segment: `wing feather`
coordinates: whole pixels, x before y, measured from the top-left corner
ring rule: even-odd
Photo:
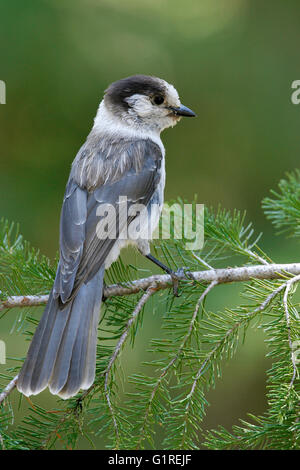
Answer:
[[[126,168],[117,181],[102,184],[92,191],[82,187],[71,176],[66,188],[61,215],[60,232],[60,259],[53,291],[56,298],[60,297],[63,304],[74,297],[82,283],[87,281],[101,268],[120,233],[135,217],[120,217],[120,211],[119,196],[127,197],[127,208],[136,203],[147,205],[153,195],[160,179],[160,168],[162,155],[158,146],[151,141],[144,141],[144,146],[139,140],[137,148],[139,153],[139,158],[142,163],[138,168],[133,163],[130,169]],[[98,238],[96,231],[97,225],[102,220],[97,213],[98,206],[103,203],[112,205],[115,209],[116,219],[116,233],[112,234],[108,229],[106,238]],[[109,228],[115,225],[107,218]],[[130,146],[130,152],[133,153],[133,145],[131,141]],[[141,159],[141,148],[145,150]]]

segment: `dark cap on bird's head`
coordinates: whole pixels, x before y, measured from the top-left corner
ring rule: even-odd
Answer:
[[[153,99],[156,97],[161,97],[165,99],[166,92],[166,88],[162,80],[155,77],[143,75],[134,75],[117,81],[112,83],[107,89],[105,95],[105,100],[106,100],[124,107],[126,110],[128,107],[128,103],[126,99],[135,94],[145,95]]]
[[[156,125],[160,130],[174,125],[178,121],[181,116],[191,117],[196,116],[193,111],[181,104],[177,91],[172,85],[161,79],[156,77],[144,75],[135,75],[117,81],[111,84],[107,89],[104,98],[105,106],[114,114],[126,120],[130,116],[141,123],[152,127]]]

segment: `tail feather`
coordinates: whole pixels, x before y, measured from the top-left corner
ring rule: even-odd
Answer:
[[[51,292],[49,296],[49,300],[47,304],[32,341],[30,345],[26,359],[20,372],[17,384],[17,389],[27,396],[34,394],[37,385],[31,385],[36,383],[34,371],[36,370],[40,370],[43,358],[41,354],[40,355],[41,348],[45,348],[48,343],[56,317],[58,309],[55,299],[53,297]],[[45,386],[40,386],[40,391],[47,387],[47,382]]]
[[[88,355],[89,327],[94,315],[93,309],[89,308],[77,334],[74,344],[70,365],[68,372],[68,379],[64,387],[60,389],[59,394],[62,397],[66,398],[75,394],[78,388],[86,389],[94,382],[94,373],[92,377],[91,384],[90,382],[86,388],[84,379],[86,363],[91,363],[94,372],[94,369],[95,359],[91,361],[91,358],[95,358],[95,355]],[[53,386],[53,382],[51,379],[50,393],[54,393]],[[96,344],[97,342],[97,336],[92,340]]]
[[[31,388],[31,394],[35,395],[46,388],[49,382],[52,372],[52,371],[57,359],[57,354],[66,328],[72,305],[71,303],[61,310],[60,309],[59,300],[54,299],[52,308],[46,313],[50,316],[53,316],[53,323],[48,323],[40,345],[38,357],[35,364],[31,364],[29,359],[27,368],[31,374],[31,380],[29,386],[29,391]],[[34,343],[36,335],[35,335],[33,341]],[[48,333],[48,327],[50,331]]]
[[[51,291],[48,303],[29,349],[27,357],[19,375],[17,386],[18,390],[27,396],[38,394],[48,386],[51,393],[60,395],[64,399],[76,394],[81,388],[86,389],[93,383],[95,375],[95,369],[97,338],[97,331],[102,295],[104,266],[98,272],[88,283],[81,286],[74,299],[61,309],[58,299],[54,299]]]
[[[87,389],[91,386],[94,381],[95,373],[95,368],[89,358],[92,357],[96,357],[97,337],[98,326],[99,320],[98,322],[95,312],[92,317],[92,321],[89,322],[89,332],[87,337],[88,341],[86,349],[86,353],[85,364],[82,369],[84,373],[82,380],[82,388]],[[102,290],[101,293],[101,297],[100,302],[102,299]]]

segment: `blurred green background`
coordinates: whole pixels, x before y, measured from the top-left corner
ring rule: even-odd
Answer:
[[[0,105],[0,149],[1,161],[0,184],[0,215],[19,223],[24,237],[53,259],[58,248],[58,228],[61,203],[72,160],[88,134],[104,89],[114,80],[138,73],[157,75],[174,84],[179,91],[183,102],[197,112],[198,119],[182,121],[174,130],[167,130],[163,135],[167,153],[166,200],[180,196],[191,200],[196,192],[201,204],[246,210],[258,232],[264,231],[262,246],[275,261],[297,261],[298,245],[275,236],[260,207],[261,200],[286,172],[299,166],[300,141],[299,136],[300,107],[291,103],[291,83],[300,77],[299,45],[300,37],[300,1],[258,0],[139,0],[0,0],[0,79],[7,83],[7,105]],[[263,333],[251,332],[245,345],[226,368],[217,388],[209,394],[210,405],[204,429],[221,424],[229,427],[248,412],[259,413],[265,411],[266,362]],[[149,309],[134,350],[128,354],[129,369],[133,371],[148,341],[160,325],[159,311],[154,317]],[[8,356],[23,355],[27,347],[22,336],[8,336],[17,314],[10,312],[0,324],[1,339],[7,340]],[[215,309],[239,303],[237,286],[219,287],[210,299],[209,307]],[[54,400],[46,391],[40,398],[45,406],[53,406]],[[137,256],[134,261],[141,267],[144,262]],[[104,444],[101,439],[96,443],[99,448]]]

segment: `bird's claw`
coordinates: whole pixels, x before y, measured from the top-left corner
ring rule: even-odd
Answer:
[[[177,275],[177,273],[172,271],[170,274],[171,278],[172,278],[173,290],[173,294],[175,297],[179,297],[178,289],[179,287],[179,279]]]
[[[180,267],[176,272],[171,270],[170,275],[172,279],[173,288],[173,292],[174,296],[178,297],[180,296],[178,292],[179,285],[179,281],[183,279],[184,277],[188,277],[186,271],[188,268],[184,267]]]
[[[104,293],[103,293],[106,286],[106,285],[103,281],[103,285],[102,290],[103,288],[102,293],[102,302],[105,303],[108,298],[108,297],[105,296]]]

